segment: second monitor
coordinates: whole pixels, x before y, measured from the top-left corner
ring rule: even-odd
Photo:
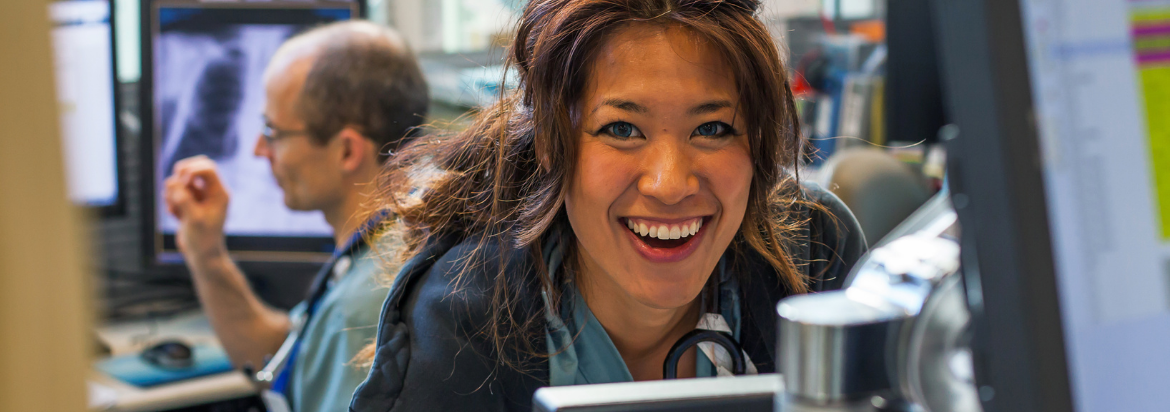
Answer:
[[[292,211],[284,205],[283,194],[266,159],[252,155],[264,125],[262,114],[265,98],[263,74],[270,58],[285,40],[314,26],[361,16],[362,4],[356,1],[273,1],[261,3],[212,3],[188,0],[157,0],[144,6],[143,31],[149,33],[144,42],[142,97],[144,104],[143,153],[150,158],[144,160],[145,193],[153,193],[145,226],[151,255],[156,263],[179,263],[174,237],[178,221],[167,213],[162,196],[162,183],[171,173],[176,162],[200,154],[213,159],[232,195],[225,224],[228,248],[238,259],[263,261],[324,260],[333,249],[332,231],[320,212]]]

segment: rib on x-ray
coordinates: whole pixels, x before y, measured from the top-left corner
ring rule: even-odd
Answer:
[[[271,56],[283,41],[308,26],[285,24],[221,24],[207,26],[188,25],[172,30],[163,29],[154,40],[154,93],[158,116],[156,147],[157,192],[161,194],[161,182],[172,173],[175,162],[196,155],[205,155],[216,161],[223,180],[232,193],[225,230],[228,235],[268,236],[327,236],[332,232],[320,213],[292,211],[285,207],[282,192],[273,176],[267,159],[255,157],[253,151],[263,125],[262,116],[265,98],[262,74]],[[166,210],[160,195],[157,200],[159,227],[165,233],[173,233],[178,223]]]
[[[240,106],[243,100],[242,83],[244,73],[242,53],[237,49],[227,50],[225,55],[207,64],[195,85],[195,94],[193,102],[193,116],[186,120],[175,153],[170,157],[176,160],[202,154],[217,160],[225,160],[235,154],[240,140],[236,130],[232,128],[236,116],[240,111]],[[173,162],[164,170],[172,170]]]

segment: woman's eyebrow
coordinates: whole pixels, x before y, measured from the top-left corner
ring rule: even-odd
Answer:
[[[688,111],[688,115],[699,115],[711,113],[718,111],[724,108],[729,108],[733,107],[732,102],[725,100],[706,102],[694,107]]]
[[[626,100],[616,99],[607,99],[600,105],[594,108],[592,112],[596,112],[601,106],[611,106],[624,111],[642,114],[648,113],[649,109],[634,102]]]
[[[642,114],[648,113],[649,109],[632,101],[617,99],[607,99],[591,111],[595,112],[603,106],[610,106],[624,111]],[[727,100],[719,100],[702,103],[688,110],[688,115],[701,115],[715,112],[725,108],[730,108],[734,106],[732,102]]]

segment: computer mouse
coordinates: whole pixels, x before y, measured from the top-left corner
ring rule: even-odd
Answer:
[[[190,346],[180,341],[174,340],[165,340],[157,343],[142,351],[140,355],[144,361],[155,366],[168,369],[178,369],[191,367],[194,363],[193,356],[193,351]]]

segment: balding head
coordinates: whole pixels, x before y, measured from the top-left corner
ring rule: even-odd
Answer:
[[[381,151],[393,150],[408,133],[423,122],[429,98],[426,84],[416,60],[408,46],[398,33],[389,28],[365,21],[346,21],[318,27],[289,39],[275,53],[264,73],[265,84],[282,81],[303,82],[294,107],[316,142],[325,143],[345,127],[352,127],[374,142]]]
[[[383,47],[386,52],[403,55],[411,53],[398,33],[388,28],[367,21],[353,20],[321,26],[295,36],[283,43],[271,58],[264,74],[265,81],[275,74],[279,73],[295,62],[302,60],[312,61],[329,46],[361,45],[367,47]]]

